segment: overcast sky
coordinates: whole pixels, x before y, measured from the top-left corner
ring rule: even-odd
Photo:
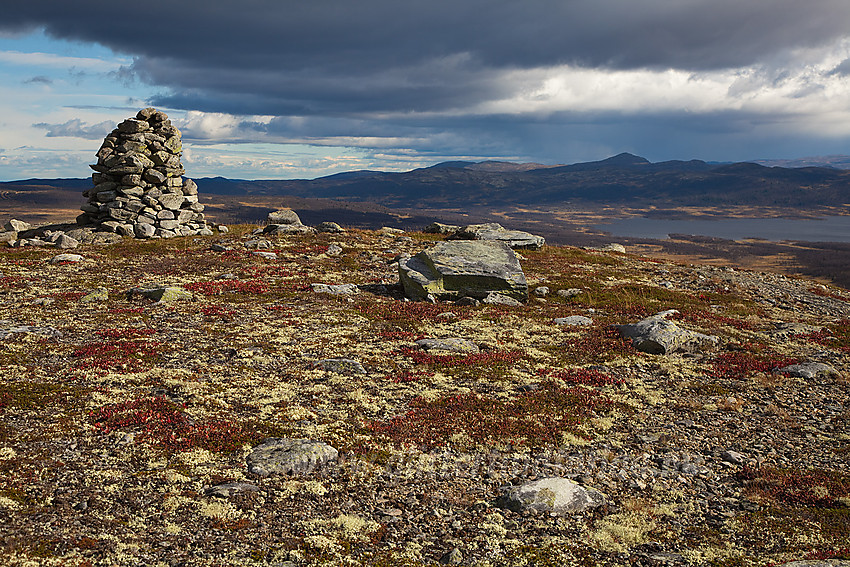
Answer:
[[[150,0],[141,4],[95,0],[26,0],[6,4],[0,17],[0,179],[86,176],[101,138],[121,120],[150,105],[167,111],[184,133],[188,175],[258,178],[314,177],[354,169],[404,170],[454,159],[532,161],[553,164],[601,159],[627,150],[652,160],[695,159],[726,161],[850,153],[850,3],[846,0],[441,0]]]

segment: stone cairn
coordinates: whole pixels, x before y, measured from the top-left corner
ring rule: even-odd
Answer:
[[[144,108],[133,118],[124,119],[105,139],[97,154],[97,164],[91,166],[95,172],[92,176],[94,187],[82,193],[89,200],[80,209],[84,212],[76,219],[79,225],[96,225],[98,229],[139,238],[169,238],[177,236],[210,235],[203,214],[204,207],[198,200],[198,188],[194,181],[182,177],[185,171],[181,162],[182,145],[180,132],[171,122],[166,114],[153,108]]]

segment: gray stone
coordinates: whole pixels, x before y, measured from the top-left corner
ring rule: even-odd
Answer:
[[[5,243],[9,244],[17,240],[17,231],[2,231],[0,234],[0,243]]]
[[[568,289],[562,289],[557,291],[556,293],[558,296],[566,299],[578,296],[584,293],[583,289],[573,288]]]
[[[452,235],[456,233],[460,230],[460,227],[455,225],[450,225],[437,222],[433,222],[424,229],[424,233],[433,234]]]
[[[205,491],[208,496],[223,498],[228,498],[238,493],[259,492],[260,488],[253,484],[242,482],[233,482],[216,485],[210,488]]]
[[[219,225],[215,228],[217,229],[219,233],[226,234],[229,232],[229,228],[225,225]]]
[[[542,298],[548,296],[550,292],[550,288],[546,286],[540,286],[534,289],[534,295]]]
[[[520,306],[523,304],[521,302],[511,297],[498,293],[494,292],[490,292],[490,293],[480,301],[485,304],[497,305],[516,306]]]
[[[184,198],[182,195],[178,195],[169,193],[168,194],[164,194],[157,199],[157,200],[161,206],[167,209],[174,210],[179,210],[182,204],[183,204]]]
[[[506,229],[497,223],[483,224],[469,225],[464,227],[455,234],[456,238],[490,241],[496,241],[505,243],[513,249],[524,249],[539,250],[545,243],[545,238],[525,232]]]
[[[144,120],[131,119],[127,119],[117,125],[118,130],[123,133],[132,133],[143,132],[151,129],[150,125]]]
[[[326,221],[321,223],[315,227],[317,232],[324,233],[340,233],[345,232],[343,228],[338,224],[334,222]]]
[[[298,234],[307,234],[314,233],[316,229],[300,224],[268,224],[263,231],[264,234],[271,235]]]
[[[139,222],[133,225],[135,236],[138,238],[149,238],[155,235],[155,228],[152,224],[145,222]]]
[[[3,225],[4,231],[17,232],[22,232],[30,229],[32,227],[29,223],[15,219],[11,219]]]
[[[281,209],[279,210],[268,213],[267,220],[267,224],[274,225],[302,225],[301,221],[297,214],[292,209]]]
[[[582,512],[590,508],[598,507],[606,503],[606,496],[593,488],[586,488],[566,478],[550,477],[526,483],[518,487],[514,487],[497,500],[496,504],[501,507],[519,512],[527,510],[534,510],[558,516],[563,516]]]
[[[455,353],[470,354],[476,354],[480,352],[479,347],[474,343],[468,340],[460,338],[427,338],[414,341],[418,346],[427,351],[443,351]]]
[[[155,169],[146,169],[142,177],[148,182],[154,184],[160,184],[164,182],[167,178],[165,174]]]
[[[191,179],[186,179],[183,183],[182,190],[183,194],[187,196],[193,196],[198,194],[198,188],[196,182]]]
[[[330,359],[324,359],[317,362],[317,366],[322,368],[322,369],[340,374],[366,374],[365,370],[360,362],[346,358],[332,358]]]
[[[593,319],[583,316],[576,315],[567,317],[554,319],[554,324],[561,326],[588,326],[593,324]]]
[[[157,221],[157,225],[163,230],[167,230],[172,231],[178,228],[181,224],[176,220],[162,219]]]
[[[739,465],[743,464],[746,460],[746,456],[736,451],[730,450],[725,450],[721,455],[721,460],[732,464]]]
[[[253,251],[252,255],[266,259],[273,260],[277,260],[277,255],[275,252],[267,251]]]
[[[329,246],[325,254],[329,256],[338,256],[343,253],[343,248],[339,245],[335,243],[329,244]]]
[[[840,375],[833,367],[827,364],[815,362],[805,362],[805,363],[790,365],[779,369],[779,372],[787,373],[793,376],[805,379],[823,378],[827,378]]]
[[[399,275],[407,296],[415,300],[424,300],[431,296],[439,298],[454,299],[464,296],[483,298],[493,292],[522,301],[527,299],[528,289],[524,273],[514,252],[506,245],[500,242],[474,241],[443,242],[412,257],[407,256],[399,258]]]
[[[692,352],[706,346],[716,345],[719,341],[718,337],[703,334],[682,328],[665,318],[679,312],[675,310],[669,310],[644,319],[637,323],[624,325],[613,325],[623,337],[631,338],[633,346],[638,350],[651,354],[669,354],[675,352]]]
[[[314,292],[319,293],[325,293],[335,295],[350,295],[358,293],[360,289],[354,284],[342,284],[334,285],[319,283],[312,283],[311,285]]]
[[[53,327],[23,326],[5,326],[11,324],[11,321],[3,320],[0,323],[0,340],[4,340],[14,334],[34,334],[46,337],[55,338],[60,338],[63,336],[61,331]]]
[[[258,476],[265,477],[271,474],[280,474],[295,475],[310,472],[323,465],[338,460],[338,450],[321,441],[306,439],[270,438],[253,449],[246,459],[249,472]]]
[[[65,263],[75,263],[83,261],[84,257],[78,254],[64,253],[56,256],[51,259],[50,263],[54,264]]]
[[[54,244],[56,248],[63,249],[72,249],[76,248],[80,245],[79,241],[71,237],[66,234],[62,234],[55,240]]]
[[[139,295],[160,303],[168,303],[173,301],[192,300],[194,295],[184,288],[176,286],[151,286],[149,287],[140,287],[132,288],[129,292],[129,296]]]
[[[100,287],[95,290],[82,297],[80,301],[84,303],[104,302],[108,300],[108,289]]]

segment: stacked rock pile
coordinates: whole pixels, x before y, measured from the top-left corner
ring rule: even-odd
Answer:
[[[97,164],[91,166],[95,172],[92,176],[94,187],[82,193],[89,201],[80,208],[84,211],[76,220],[81,225],[97,225],[99,229],[139,238],[186,236],[212,233],[206,226],[203,213],[204,207],[198,200],[198,188],[194,181],[182,177],[185,171],[181,162],[182,141],[180,132],[171,122],[166,114],[153,108],[144,108],[133,118],[124,119],[105,139],[97,154]]]

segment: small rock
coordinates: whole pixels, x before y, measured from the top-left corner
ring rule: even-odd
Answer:
[[[592,488],[586,488],[566,478],[551,477],[529,482],[511,489],[496,501],[497,506],[515,511],[534,510],[560,516],[581,512],[589,508],[597,507],[606,503],[606,497],[602,493]]]
[[[128,293],[131,297],[135,295],[139,295],[160,303],[167,303],[175,301],[190,300],[194,298],[193,294],[184,288],[176,286],[156,286],[154,287],[140,287],[132,288]]]
[[[254,448],[247,458],[248,471],[253,474],[264,477],[277,473],[291,475],[309,472],[326,463],[336,461],[338,457],[338,451],[334,448],[321,441],[305,439],[269,438],[260,445]]]
[[[535,288],[533,293],[538,297],[544,297],[548,296],[550,292],[550,288],[546,286],[540,286],[536,288]]]
[[[315,293],[326,293],[334,295],[350,295],[359,293],[359,288],[354,284],[344,284],[334,285],[319,283],[312,283],[311,285]]]
[[[54,245],[56,248],[63,249],[73,249],[78,247],[80,243],[79,241],[63,233],[55,240]]]
[[[277,260],[277,255],[275,252],[265,251],[255,251],[251,254],[266,259],[273,260]]]
[[[431,339],[426,338],[415,341],[416,344],[426,351],[436,350],[457,353],[469,354],[471,353],[476,354],[480,352],[479,347],[472,342],[461,338],[453,338]]]
[[[444,554],[440,559],[440,563],[446,565],[458,565],[462,564],[463,560],[463,554],[459,549],[455,547],[451,551]]]
[[[345,232],[343,228],[338,224],[334,222],[326,221],[320,223],[315,227],[317,232],[324,233],[340,233]]]
[[[449,225],[437,222],[433,222],[424,229],[424,232],[430,234],[436,234],[451,235],[457,233],[460,229],[460,227],[455,225]]]
[[[837,376],[838,372],[831,366],[827,364],[815,362],[805,362],[805,363],[790,365],[779,369],[779,372],[787,373],[793,376],[805,379],[824,378],[828,378],[832,376]]]
[[[743,454],[732,450],[725,450],[721,455],[721,459],[722,461],[737,465],[741,465],[745,462],[746,458]]]
[[[219,233],[225,234],[229,233],[229,228],[225,225],[219,225],[216,227]]]
[[[593,324],[593,319],[584,316],[576,315],[567,317],[554,319],[554,324],[561,326],[588,326]]]
[[[231,483],[226,483],[217,485],[207,489],[206,494],[213,497],[226,498],[238,493],[253,492],[257,492],[261,489],[257,486],[249,483],[239,482],[235,482]]]
[[[560,297],[565,298],[569,298],[574,297],[580,295],[585,292],[581,289],[575,288],[571,288],[569,289],[565,289],[559,290],[555,293]]]
[[[95,290],[82,297],[80,301],[84,303],[99,302],[103,302],[108,300],[108,289],[100,287]]]
[[[49,263],[55,264],[64,263],[66,262],[71,263],[75,263],[83,261],[83,256],[76,254],[68,253],[64,253],[56,256],[51,259]]]
[[[343,248],[339,245],[335,243],[329,245],[327,250],[325,253],[329,256],[338,256],[343,253]]]
[[[518,306],[522,306],[521,302],[511,297],[506,296],[495,292],[490,292],[482,301],[482,303],[495,305]]]
[[[227,246],[218,243],[214,243],[210,246],[210,250],[218,252],[223,252],[231,250],[231,248]]]
[[[360,362],[346,358],[333,358],[331,359],[324,359],[317,362],[317,365],[326,371],[330,371],[340,374],[366,374],[366,371]]]

